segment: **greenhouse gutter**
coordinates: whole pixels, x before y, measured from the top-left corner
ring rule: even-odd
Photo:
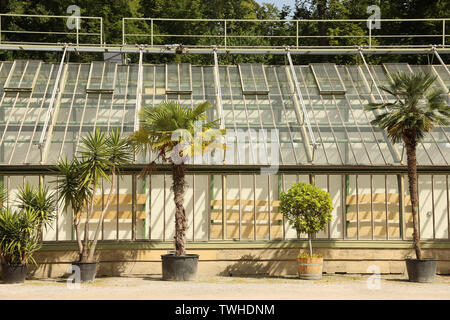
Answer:
[[[311,54],[318,55],[341,54],[358,55],[361,50],[366,54],[429,54],[435,52],[446,54],[450,54],[450,47],[446,46],[437,46],[431,45],[429,46],[401,47],[402,46],[382,47],[369,47],[361,46],[324,48],[319,47],[220,47],[215,46],[207,47],[195,47],[183,46],[183,53],[196,54],[213,54],[214,50],[217,54],[280,54],[285,55],[288,48],[291,54]],[[175,54],[179,52],[170,46],[161,45],[157,46],[139,45],[132,46],[128,45],[111,45],[105,46],[84,45],[62,44],[44,44],[8,43],[2,42],[0,45],[0,50],[39,51],[63,51],[66,46],[68,52],[91,52],[132,53],[139,53],[166,54]]]
[[[378,166],[368,165],[337,165],[333,166],[327,165],[280,165],[277,171],[271,170],[271,172],[282,174],[380,174],[407,174],[407,166],[403,165],[382,165]],[[260,174],[267,171],[271,166],[253,165],[186,165],[186,174],[209,174],[213,173],[222,174]],[[0,165],[0,175],[57,175],[56,167],[53,165]],[[423,165],[417,166],[418,174],[450,174],[450,166]],[[147,165],[130,165],[121,168],[122,174],[139,174]],[[171,165],[160,165],[156,167],[152,174],[160,174],[171,173]]]

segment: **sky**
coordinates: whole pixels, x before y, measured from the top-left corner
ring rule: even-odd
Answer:
[[[294,6],[295,0],[257,0],[255,1],[261,4],[264,3],[272,3],[276,5],[280,10],[284,4],[291,6],[291,8]]]

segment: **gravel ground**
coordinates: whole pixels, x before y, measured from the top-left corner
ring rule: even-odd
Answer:
[[[358,275],[324,275],[321,280],[303,280],[293,277],[199,277],[196,281],[180,282],[162,281],[160,275],[149,275],[149,276],[97,278],[93,283],[82,284],[77,288],[69,288],[65,279],[41,280],[28,280],[23,284],[0,284],[0,300],[15,299],[19,300],[38,299],[48,300],[82,299],[95,300],[100,299],[111,300],[115,299],[126,300],[130,299],[161,300],[217,300],[221,299],[228,300],[238,299],[261,300],[269,299],[276,300],[343,299],[347,300],[354,299],[388,300],[393,299],[429,299],[433,300],[450,299],[450,276],[436,276],[435,282],[431,284],[410,283],[404,275],[382,275],[379,281],[368,276]]]

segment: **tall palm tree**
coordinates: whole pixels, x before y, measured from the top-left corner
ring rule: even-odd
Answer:
[[[442,89],[433,88],[432,85],[436,78],[429,74],[420,72],[412,74],[400,73],[392,74],[387,86],[380,86],[381,89],[394,97],[395,102],[377,103],[370,103],[366,110],[371,111],[378,110],[383,111],[376,115],[374,120],[371,123],[386,131],[389,138],[395,143],[403,141],[406,149],[410,197],[411,197],[413,224],[413,235],[414,247],[417,259],[422,259],[422,255],[419,238],[417,212],[418,214],[417,169],[416,146],[424,137],[426,133],[429,133],[436,125],[448,125],[450,116],[450,107],[445,101]]]
[[[147,106],[142,109],[139,114],[140,124],[139,130],[130,135],[129,140],[134,147],[136,152],[145,154],[150,150],[156,151],[157,155],[163,162],[169,162],[172,166],[172,189],[174,193],[174,200],[176,209],[175,214],[175,256],[186,256],[186,238],[185,234],[187,226],[187,221],[184,206],[185,180],[185,162],[186,157],[202,153],[208,145],[215,142],[210,140],[201,138],[207,136],[222,136],[224,131],[216,129],[211,129],[217,124],[218,119],[207,123],[207,111],[212,105],[208,102],[202,103],[193,108],[172,101],[168,101],[154,107]],[[201,122],[200,132],[196,132],[196,125]]]

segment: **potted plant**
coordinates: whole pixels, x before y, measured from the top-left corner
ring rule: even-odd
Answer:
[[[328,222],[331,221],[332,201],[329,193],[321,189],[310,184],[300,183],[291,186],[287,192],[282,192],[280,198],[280,210],[284,217],[288,220],[289,224],[295,228],[299,237],[301,233],[306,233],[308,237],[309,252],[305,253],[300,253],[297,258],[298,268],[299,275],[301,279],[319,279],[322,277],[323,257],[313,253],[312,242],[313,235],[326,228]]]
[[[173,181],[172,188],[174,194],[175,210],[175,252],[162,255],[162,276],[164,280],[193,280],[196,276],[199,255],[186,253],[186,236],[187,220],[184,207],[185,179],[185,163],[189,157],[196,154],[201,155],[206,147],[217,141],[210,138],[224,135],[224,131],[212,129],[219,120],[206,122],[207,116],[206,112],[212,105],[208,102],[202,103],[193,108],[169,101],[155,107],[145,106],[139,114],[140,124],[139,130],[134,132],[129,138],[131,144],[135,146],[135,151],[145,153],[149,150],[156,151],[156,156],[164,162],[171,164]],[[149,166],[150,169],[156,163],[152,161]],[[202,139],[207,135],[209,139]]]
[[[116,176],[120,174],[119,168],[132,162],[132,151],[129,146],[126,139],[121,137],[118,130],[106,134],[97,128],[93,133],[89,133],[87,137],[83,137],[81,141],[81,151],[71,161],[66,157],[59,160],[56,166],[58,177],[56,181],[58,184],[57,189],[66,210],[71,206],[78,249],[78,261],[71,264],[80,268],[80,281],[85,282],[94,281],[97,268],[97,262],[94,257],[102,225],[113,195]],[[110,190],[99,218],[98,224],[92,239],[89,238],[89,225],[94,213],[94,201],[102,178],[111,183]],[[81,222],[83,213],[85,214],[84,229],[84,237],[82,238]]]
[[[23,188],[19,189],[18,196],[18,208],[21,210],[14,210],[3,206],[7,198],[7,191],[4,187],[0,189],[0,200],[2,204],[0,211],[0,254],[2,266],[2,278],[5,283],[23,283],[27,274],[27,265],[31,262],[36,264],[32,254],[41,248],[43,228],[47,228],[53,220],[55,215],[55,205],[54,195],[49,192],[48,188],[44,188],[40,185],[36,188],[27,183]]]
[[[374,119],[371,123],[386,131],[393,143],[403,142],[406,149],[409,187],[412,207],[413,229],[413,241],[416,259],[406,257],[406,263],[409,280],[415,282],[432,282],[435,276],[437,260],[433,258],[423,258],[420,243],[420,237],[418,229],[418,201],[416,145],[420,143],[425,135],[438,125],[448,125],[450,116],[450,106],[445,103],[445,96],[442,90],[431,86],[437,77],[421,72],[408,75],[402,72],[391,75],[388,86],[380,86],[381,89],[394,97],[394,102],[376,103],[370,103],[366,110],[371,111],[379,110]]]
[[[38,220],[38,216],[37,212],[31,209],[21,210],[17,211],[10,208],[2,208],[0,211],[0,255],[2,267],[2,278],[4,283],[24,283],[27,273],[27,264],[31,262],[36,263],[32,256],[41,246],[38,236],[37,230]]]

